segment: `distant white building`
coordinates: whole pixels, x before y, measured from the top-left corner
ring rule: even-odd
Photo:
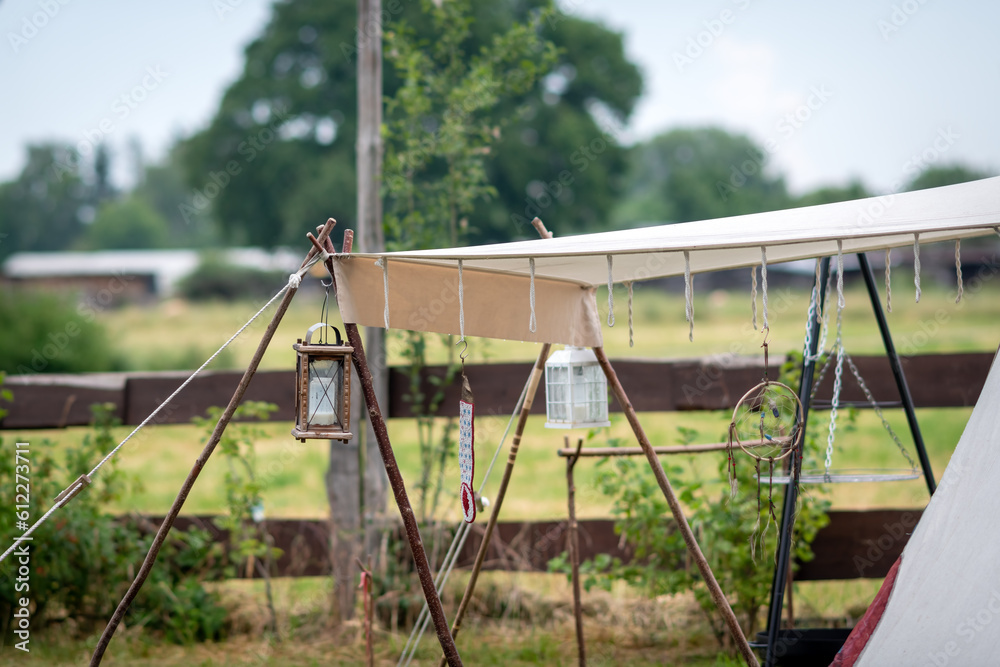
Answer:
[[[123,300],[144,300],[174,296],[180,281],[196,269],[201,261],[202,252],[193,250],[117,250],[88,252],[28,252],[12,254],[4,264],[2,270],[4,282],[14,285],[77,292],[93,297],[107,293],[112,295],[115,302]],[[217,252],[215,256],[230,264],[252,267],[264,270],[297,271],[301,262],[301,255],[282,248],[271,252],[255,248],[236,248]]]

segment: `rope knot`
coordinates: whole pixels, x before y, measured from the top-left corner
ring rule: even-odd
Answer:
[[[288,285],[290,289],[296,289],[300,286],[301,282],[301,276],[297,273],[291,273],[288,278]]]

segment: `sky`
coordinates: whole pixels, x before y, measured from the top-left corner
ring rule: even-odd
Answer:
[[[994,34],[1000,23],[1000,3],[978,0],[847,0],[832,3],[785,0],[710,0],[706,2],[651,0],[559,0],[566,13],[602,22],[624,35],[627,54],[644,71],[645,91],[621,137],[628,144],[677,127],[715,125],[746,134],[767,149],[772,169],[785,174],[793,193],[859,178],[877,192],[892,192],[924,165],[960,162],[994,174],[1000,173],[1000,44]],[[128,172],[126,145],[133,136],[141,141],[146,159],[159,159],[176,138],[206,126],[228,85],[241,74],[243,49],[267,24],[270,0],[176,0],[154,3],[119,0],[0,0],[0,90],[7,92],[0,104],[0,181],[14,177],[23,165],[26,143],[57,138],[86,146],[103,137],[116,152],[119,182]]]

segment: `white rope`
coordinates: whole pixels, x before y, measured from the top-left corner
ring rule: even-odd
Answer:
[[[535,258],[529,258],[530,285],[529,292],[530,315],[529,320],[529,330],[531,333],[535,333],[537,329],[537,325],[535,309]]]
[[[915,284],[916,302],[919,303],[921,295],[920,272],[920,258],[919,254],[920,250],[919,245],[919,233],[915,233],[914,238],[914,282]]]
[[[289,289],[296,289],[292,287],[293,281],[290,276],[288,284],[283,287],[254,315],[172,393],[145,419],[115,447],[88,473],[88,477],[93,478],[100,468],[118,452],[127,442],[154,419],[157,414],[168,404],[203,370],[224,350],[250,326],[255,320]],[[0,556],[0,563],[20,544],[29,539],[32,533],[48,519],[50,515],[69,501],[83,484],[77,483],[37,521],[31,527],[15,540],[14,544]],[[310,267],[324,258],[318,254],[293,276],[301,278]]]
[[[633,282],[628,280],[625,284],[627,288],[628,298],[628,322],[629,344],[630,348],[634,347],[633,330]]]
[[[389,308],[388,265],[388,259],[384,257],[377,259],[374,265],[381,267],[383,274],[384,296],[384,327],[387,331],[390,326]]]
[[[757,328],[757,273],[756,266],[751,266],[751,299],[752,321],[752,325],[755,331]]]
[[[463,273],[463,259],[458,259],[458,288],[459,310],[459,318],[460,338],[458,342],[460,343],[465,341],[465,335],[464,328],[465,324],[464,309],[464,296]]]
[[[891,313],[892,312],[891,297],[891,248],[885,248],[885,279],[886,299],[887,311]]]
[[[768,313],[767,272],[767,266],[766,247],[761,246],[761,280],[762,302],[762,330],[769,331]]]
[[[440,593],[443,589],[471,531],[472,524],[462,522],[443,560],[434,582],[436,590]],[[409,665],[413,658],[423,635],[431,619],[425,602],[397,663],[401,667]],[[519,416],[530,382],[529,377],[514,408],[506,428],[482,479],[477,494],[481,496],[516,417]]]
[[[689,323],[689,341],[693,342],[694,313],[693,302],[693,292],[690,268],[690,253],[686,249],[684,252],[685,271],[684,275],[685,287],[685,310],[686,318]]]
[[[608,275],[608,306],[609,310],[608,315],[608,326],[613,327],[615,323],[614,306],[613,281],[613,255],[609,254],[607,255]]]
[[[956,240],[955,249],[955,261],[957,280],[957,294],[955,302],[959,303],[962,298],[964,290],[963,285],[963,277],[962,277],[960,240]]]

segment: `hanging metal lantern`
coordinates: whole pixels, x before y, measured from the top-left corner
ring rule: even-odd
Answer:
[[[593,428],[609,426],[607,380],[592,349],[569,346],[552,354],[545,364],[547,428]]]
[[[350,432],[350,370],[353,347],[343,344],[339,330],[330,326],[335,333],[335,343],[311,343],[311,337],[316,330],[329,326],[324,323],[317,323],[309,328],[304,342],[300,339],[292,347],[297,352],[296,375],[296,420],[292,435],[300,440],[311,439],[331,439],[348,441],[352,436]]]

